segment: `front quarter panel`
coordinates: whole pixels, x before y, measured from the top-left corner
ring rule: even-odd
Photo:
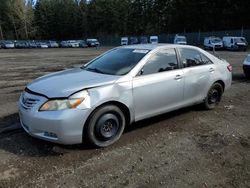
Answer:
[[[134,115],[133,111],[134,111],[133,105],[132,86],[132,78],[129,77],[129,79],[125,81],[117,81],[116,83],[104,86],[89,89],[88,91],[89,95],[89,101],[87,101],[87,103],[89,102],[89,107],[92,113],[96,108],[97,108],[103,104],[110,102],[118,102],[123,104],[128,108],[130,112],[131,122],[134,120]],[[85,108],[88,104],[86,106],[86,103],[85,106],[81,106]]]

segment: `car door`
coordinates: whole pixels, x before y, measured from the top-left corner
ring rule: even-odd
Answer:
[[[165,112],[169,111],[176,108],[181,105],[183,98],[183,87],[184,89],[183,73],[179,66],[175,49],[161,49],[152,55],[143,67],[136,77],[133,78],[133,94],[135,114],[135,121],[156,115]]]
[[[195,103],[200,102],[204,99],[214,79],[214,74],[216,70],[216,67],[210,59],[206,57],[203,53],[198,50],[190,48],[179,48],[178,50],[180,54],[180,56],[181,62],[183,66],[184,88],[184,97],[185,103],[186,105]]]

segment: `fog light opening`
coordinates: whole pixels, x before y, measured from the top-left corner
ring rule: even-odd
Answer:
[[[53,138],[55,138],[53,139],[58,138],[56,134],[54,133],[48,132],[44,132],[44,136]]]

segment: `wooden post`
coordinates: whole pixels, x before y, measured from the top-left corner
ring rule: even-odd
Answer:
[[[4,40],[3,35],[2,27],[2,23],[0,21],[0,32],[1,40]]]
[[[13,17],[12,16],[12,20],[15,32],[16,40],[18,40],[18,36],[15,22]]]

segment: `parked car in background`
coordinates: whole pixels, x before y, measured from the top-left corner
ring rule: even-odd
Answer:
[[[158,36],[150,36],[150,41],[148,41],[152,44],[158,44],[159,42]]]
[[[187,43],[187,41],[186,36],[182,36],[177,34],[176,36],[175,34],[174,43],[175,44],[186,45]]]
[[[36,42],[32,41],[30,41],[28,42],[29,48],[37,48],[37,46]]]
[[[139,44],[139,41],[137,37],[130,37],[129,40],[129,44],[131,45],[135,44]]]
[[[232,50],[239,50],[239,51],[241,50],[246,51],[247,49],[248,44],[245,38],[246,37],[240,37],[230,36],[226,36],[224,37],[223,38],[223,44],[225,49]]]
[[[15,48],[15,46],[14,42],[10,41],[3,41],[2,43],[2,47],[6,49],[11,49]]]
[[[121,40],[121,45],[123,46],[124,45],[128,45],[129,42],[128,37],[122,37]]]
[[[74,40],[70,40],[66,42],[68,42],[68,47],[73,48],[78,48],[79,46],[79,42],[78,42]]]
[[[142,45],[132,45],[119,47],[111,50],[103,54],[81,67],[50,74],[31,82],[22,93],[19,100],[19,107],[20,121],[23,128],[27,133],[34,137],[62,144],[76,144],[81,143],[87,138],[94,145],[98,147],[105,147],[110,145],[117,141],[123,133],[125,126],[144,119],[192,105],[202,103],[205,109],[212,109],[216,107],[221,100],[224,91],[228,89],[231,85],[232,76],[230,64],[197,47],[189,46],[171,45],[167,44],[161,45],[144,44]]]
[[[83,48],[87,48],[88,46],[85,40],[80,40],[76,42],[80,43],[79,44],[79,47]]]
[[[145,36],[141,36],[140,39],[140,44],[147,44],[148,42],[148,38]]]
[[[100,46],[100,44],[98,40],[96,39],[87,39],[86,42],[89,48],[90,47],[95,47]]]
[[[59,44],[55,41],[47,41],[47,44],[49,48],[58,48],[59,46]]]
[[[204,40],[204,48],[207,49],[211,50],[213,49],[217,50],[219,49],[223,49],[223,42],[221,38],[212,36],[210,37],[206,37]]]
[[[60,43],[60,47],[64,48],[68,48],[69,46],[69,45],[68,41],[61,41]]]
[[[48,48],[48,47],[47,43],[43,42],[37,42],[36,44],[38,49],[39,48],[44,48],[42,49],[47,48]]]
[[[15,48],[19,48],[20,49],[25,48],[29,48],[29,43],[25,41],[18,41],[16,42],[15,43]]]
[[[250,53],[246,58],[243,63],[243,69],[244,73],[247,78],[250,78]]]

